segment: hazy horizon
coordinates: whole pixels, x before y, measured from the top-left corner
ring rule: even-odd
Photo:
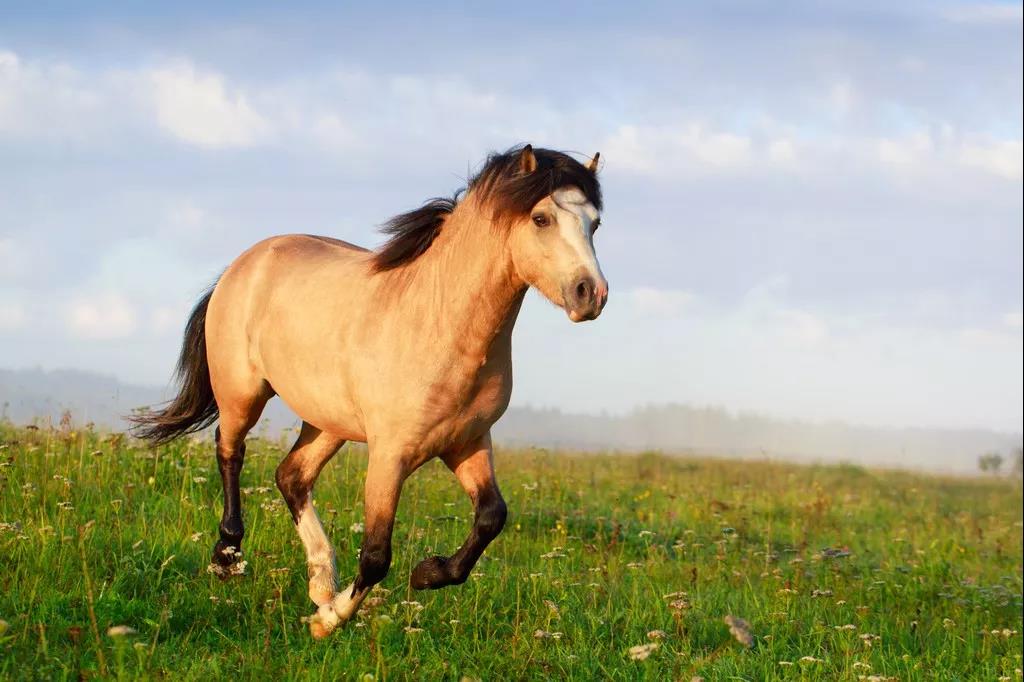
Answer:
[[[646,410],[679,407],[696,410],[709,410],[720,411],[737,418],[750,417],[781,422],[799,423],[815,426],[839,425],[849,427],[882,430],[933,430],[989,431],[993,433],[1014,437],[1024,435],[1024,428],[1012,429],[1001,429],[982,426],[933,426],[910,424],[884,424],[860,422],[840,417],[816,419],[797,415],[780,414],[762,410],[737,408],[724,404],[684,402],[676,401],[638,403],[618,409],[601,408],[593,410],[577,409],[566,409],[563,405],[526,402],[513,400],[510,407],[541,412],[559,412],[567,415],[592,418],[613,417],[626,417]],[[128,383],[114,373],[97,372],[87,369],[71,367],[59,367],[49,368],[38,365],[27,367],[9,367],[0,365],[0,373],[23,375],[39,372],[52,376],[68,373],[112,381],[119,387],[144,391],[147,395],[158,396],[160,400],[169,400],[175,392],[176,383],[171,376],[165,383]],[[0,405],[13,397],[0,393]],[[152,400],[145,405],[150,406],[157,401]]]
[[[499,8],[397,2],[388,13],[316,2],[300,10],[264,3],[145,5],[56,3],[8,8],[0,29],[0,367],[78,368],[112,375],[126,383],[165,387],[176,359],[186,315],[197,296],[233,258],[261,237],[288,232],[318,232],[368,246],[382,242],[374,228],[390,216],[456,189],[489,152],[527,141],[588,156],[600,150],[606,208],[595,244],[612,293],[601,319],[577,326],[534,293],[528,296],[514,336],[515,404],[554,407],[571,414],[624,414],[636,405],[713,405],[785,419],[891,427],[985,429],[1019,434],[1024,420],[1024,204],[1022,200],[1022,5],[1018,2],[912,2],[738,3],[711,6],[656,2],[570,8],[532,1]]]
[[[976,474],[979,455],[998,451],[1009,461],[1020,447],[1022,434],[960,429],[881,428],[842,422],[811,422],[729,410],[718,406],[670,404],[638,406],[621,414],[588,414],[521,404],[513,406],[491,429],[496,443],[503,446],[527,446],[597,452],[638,452],[654,450],[671,454],[831,463],[852,462],[872,467],[926,470],[938,473]],[[67,410],[76,426],[93,421],[98,427],[122,430],[128,426],[123,418],[134,409],[155,404],[171,396],[167,389],[122,384],[112,377],[74,370],[47,372],[39,369],[15,371],[0,368],[0,413],[16,424],[58,424]],[[277,398],[269,403],[254,433],[286,438],[299,424],[298,418]]]

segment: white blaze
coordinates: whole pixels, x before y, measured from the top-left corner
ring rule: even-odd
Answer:
[[[598,217],[598,212],[595,207],[577,187],[557,189],[552,196],[556,209],[555,209],[560,236],[570,247],[576,258],[576,266],[584,266],[597,280],[605,280],[595,253],[592,240],[594,224]]]

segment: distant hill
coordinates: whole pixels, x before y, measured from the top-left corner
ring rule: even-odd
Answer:
[[[982,430],[896,429],[855,426],[838,422],[823,423],[776,419],[748,413],[737,414],[721,408],[700,408],[682,405],[644,406],[624,415],[585,415],[564,413],[558,410],[512,407],[494,428],[495,440],[500,443],[599,451],[659,450],[670,453],[696,453],[742,458],[771,458],[828,462],[844,461],[866,465],[920,469],[956,473],[976,473],[978,455],[995,450],[1006,454],[1021,444],[1021,434]],[[51,420],[56,423],[64,411],[69,409],[76,423],[90,422],[117,430],[125,427],[123,416],[139,406],[155,405],[170,397],[170,389],[127,385],[111,377],[75,370],[0,370],[0,415],[18,424]],[[273,436],[298,424],[296,416],[277,398],[270,403],[258,430]]]
[[[76,424],[92,422],[99,426],[120,430],[128,427],[124,417],[137,408],[156,405],[173,397],[173,389],[125,384],[113,377],[80,370],[12,370],[0,369],[0,414],[17,424],[51,422],[57,423],[65,410],[70,411]],[[264,413],[264,421],[259,428],[277,432],[298,424],[297,418],[280,400],[274,399]]]

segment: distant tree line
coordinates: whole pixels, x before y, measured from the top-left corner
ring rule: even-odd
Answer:
[[[978,457],[978,468],[983,472],[995,475],[999,475],[1006,460],[1002,454],[998,452],[988,452]],[[1024,452],[1021,447],[1017,447],[1013,452],[1010,457],[1011,462],[1008,470],[1008,475],[1020,477],[1024,474]]]

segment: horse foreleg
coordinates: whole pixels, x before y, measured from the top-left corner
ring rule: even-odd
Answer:
[[[456,553],[449,557],[433,556],[419,563],[414,569],[410,579],[411,586],[415,589],[434,589],[465,582],[482,553],[492,540],[501,532],[507,518],[507,508],[496,483],[493,466],[493,457],[490,436],[487,434],[467,448],[441,457],[452,471],[473,502],[475,513],[474,524],[469,536]]]
[[[407,475],[406,467],[396,458],[388,459],[384,451],[376,455],[371,451],[367,472],[365,491],[365,511],[364,536],[360,550],[358,575],[350,585],[337,593],[329,603],[321,605],[317,612],[310,620],[311,635],[318,639],[326,636],[352,618],[371,589],[387,575],[391,562],[392,555],[391,542],[394,520],[402,485]]]
[[[276,482],[289,508],[298,533],[306,550],[309,584],[308,596],[318,606],[328,603],[334,598],[336,589],[336,574],[334,549],[325,533],[312,501],[312,493],[315,482],[324,466],[344,443],[343,439],[327,434],[304,421],[300,434],[287,457],[281,462],[276,471]]]

